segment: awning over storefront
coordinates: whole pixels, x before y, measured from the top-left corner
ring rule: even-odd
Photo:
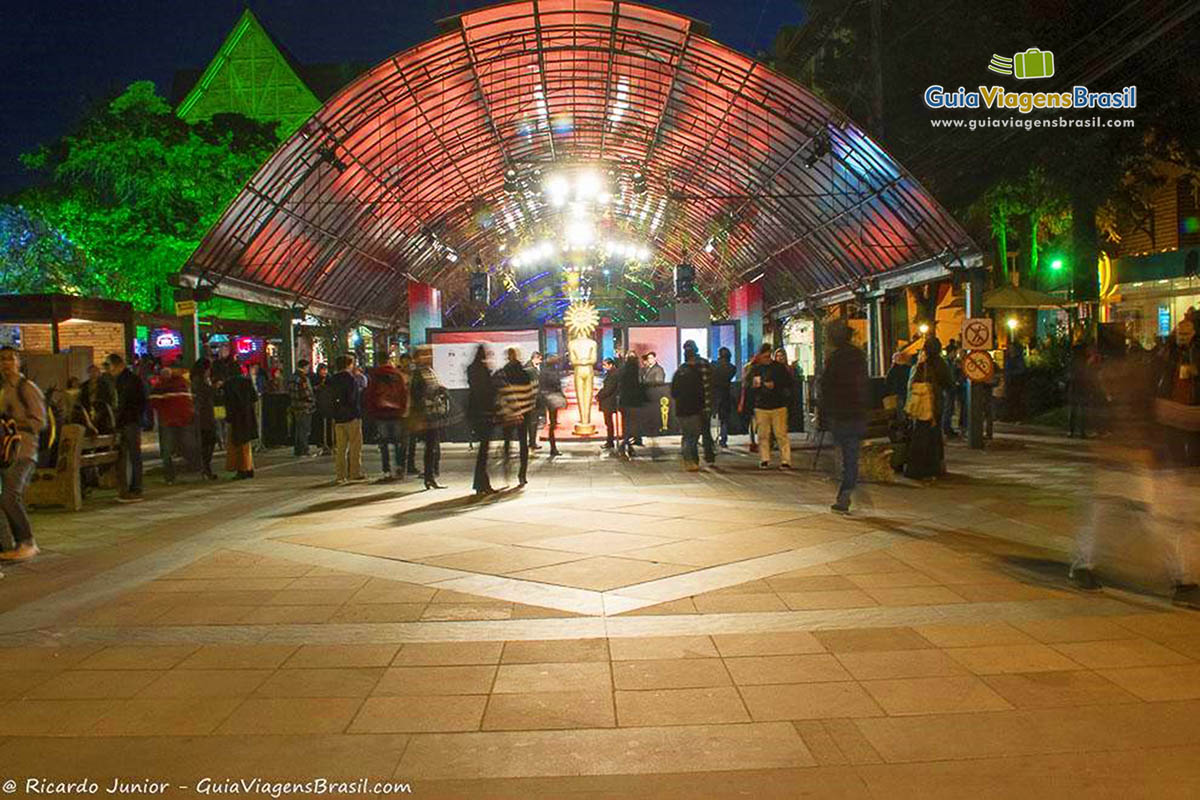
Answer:
[[[614,188],[605,223],[652,245],[656,280],[686,259],[695,265],[700,286],[720,289],[762,276],[770,302],[828,293],[906,266],[930,261],[952,267],[977,250],[963,230],[922,186],[850,120],[799,84],[708,38],[707,26],[674,13],[611,0],[539,0],[491,7],[445,21],[440,36],[376,65],[330,100],[261,168],[190,257],[184,280],[274,305],[298,303],[334,316],[385,323],[403,315],[406,281],[431,281],[452,298],[465,294],[473,264],[498,265],[562,211],[547,204],[539,182],[552,170],[587,164],[610,172]]]

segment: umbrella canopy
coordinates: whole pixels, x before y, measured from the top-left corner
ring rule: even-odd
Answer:
[[[983,307],[990,309],[1007,308],[1011,309],[1018,308],[1030,309],[1051,308],[1061,308],[1063,304],[1060,299],[1044,292],[1010,285],[997,288],[987,292],[983,296]]]

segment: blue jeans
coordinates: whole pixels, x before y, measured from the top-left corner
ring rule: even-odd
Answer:
[[[403,473],[405,469],[405,456],[404,445],[407,438],[403,420],[377,420],[378,445],[381,453],[382,468],[384,472],[391,472],[391,461],[389,455],[389,444],[393,445],[397,470]]]
[[[309,440],[311,435],[312,419],[312,413],[308,411],[293,411],[294,425],[294,456],[306,456],[309,451]]]
[[[143,468],[141,446],[141,436],[142,428],[140,422],[134,422],[122,426],[119,431],[118,445],[119,449],[118,475],[121,494],[140,493],[142,489]]]
[[[835,445],[841,449],[843,464],[843,474],[838,494],[838,500],[848,502],[851,494],[857,484],[860,447],[866,432],[866,421],[853,421],[831,420],[830,429]]]
[[[699,464],[699,451],[698,446],[701,435],[702,415],[684,415],[676,417],[682,433],[681,442],[681,454],[683,461],[687,464]]]
[[[159,439],[160,456],[162,460],[164,476],[168,482],[173,482],[176,476],[175,471],[174,457],[177,452],[186,459],[185,450],[185,444],[188,428],[162,425],[160,420],[158,433]]]

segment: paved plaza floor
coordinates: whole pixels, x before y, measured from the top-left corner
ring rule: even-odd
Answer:
[[[868,485],[851,517],[829,512],[835,486],[801,449],[795,472],[761,471],[744,446],[701,473],[685,473],[667,442],[658,461],[622,462],[587,444],[570,444],[561,459],[536,458],[528,486],[476,500],[470,494],[471,453],[448,445],[443,460],[444,491],[423,491],[419,480],[330,487],[331,462],[269,453],[253,481],[165,486],[151,475],[146,503],[125,507],[98,493],[80,513],[39,511],[34,520],[44,555],[0,580],[0,778],[96,779],[104,789],[113,777],[170,780],[166,796],[193,797],[199,779],[400,781],[417,797],[824,797],[855,798],[1200,797],[1200,614],[1171,607],[1152,580],[1084,594],[1067,583],[1065,566],[1100,470],[1090,445],[1051,437],[1009,436],[982,453],[950,447],[950,477],[933,482]]]

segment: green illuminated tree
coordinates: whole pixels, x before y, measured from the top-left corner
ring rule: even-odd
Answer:
[[[131,301],[138,309],[153,309],[169,275],[177,272],[230,201],[277,144],[273,125],[226,113],[192,125],[177,118],[149,81],[132,84],[119,96],[93,110],[72,133],[23,157],[24,165],[47,178],[45,185],[27,192],[20,200],[79,249],[104,297]]]

